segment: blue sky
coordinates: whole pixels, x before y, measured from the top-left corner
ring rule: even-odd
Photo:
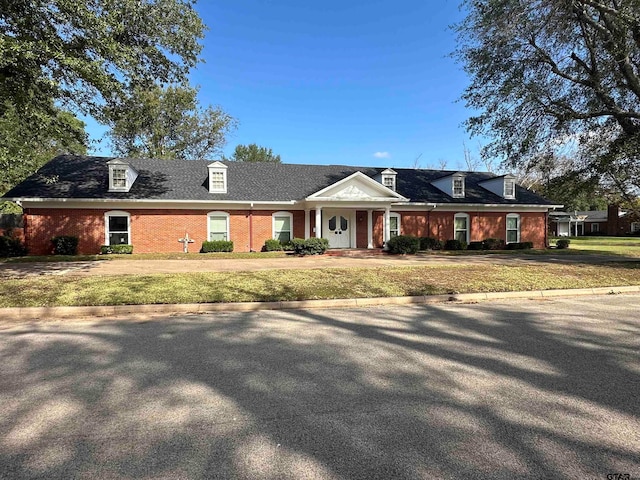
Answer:
[[[202,53],[204,61],[191,74],[192,83],[200,86],[200,100],[203,105],[216,104],[239,120],[239,127],[229,140],[224,152],[229,155],[237,144],[255,143],[272,149],[287,163],[366,165],[388,167],[412,167],[418,155],[421,168],[435,167],[445,160],[450,168],[464,168],[463,143],[476,152],[479,140],[469,138],[461,124],[469,115],[462,102],[456,102],[469,81],[459,65],[448,56],[455,47],[455,37],[449,26],[462,18],[458,0],[425,1],[407,0],[388,1],[332,0],[317,3],[285,0],[200,0],[196,7],[208,28]],[[90,123],[87,130],[96,139],[103,130]],[[109,153],[108,145],[103,141],[97,152]]]

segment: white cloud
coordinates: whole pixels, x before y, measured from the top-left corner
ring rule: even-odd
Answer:
[[[372,155],[376,158],[390,158],[391,156],[388,152],[384,151],[385,152],[376,152]]]

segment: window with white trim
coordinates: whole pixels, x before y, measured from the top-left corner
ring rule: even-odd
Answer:
[[[392,238],[401,235],[401,215],[398,213],[390,213],[390,238]]]
[[[396,175],[383,175],[382,180],[383,185],[388,188],[394,191],[396,190]]]
[[[598,232],[600,231],[599,226],[600,226],[599,223],[592,223],[591,226],[591,232],[594,233]]]
[[[112,173],[112,183],[111,188],[116,189],[126,189],[127,185],[126,173],[127,173],[125,168],[113,168]]]
[[[640,222],[632,222],[630,227],[631,229],[631,233],[635,233],[640,231]]]
[[[506,219],[506,243],[516,243],[520,242],[521,224],[520,215],[516,214],[507,214]]]
[[[227,173],[228,167],[222,163],[217,161],[207,166],[208,170],[209,180],[209,193],[227,193]]]
[[[272,220],[273,238],[283,243],[289,242],[293,237],[293,216],[290,212],[286,212],[277,212],[272,215]]]
[[[452,189],[453,197],[456,198],[463,198],[465,193],[464,178],[465,177],[455,176],[452,181]]]
[[[512,179],[505,179],[504,182],[504,198],[507,199],[514,199],[515,197],[515,181]]]
[[[124,245],[131,244],[130,225],[130,215],[128,212],[120,211],[111,211],[105,213],[105,245]]]
[[[229,214],[226,212],[211,212],[207,214],[208,220],[208,241],[223,240],[230,240],[229,229]]]
[[[469,243],[469,235],[470,231],[469,226],[469,215],[464,213],[457,213],[454,217],[454,239],[464,242]]]

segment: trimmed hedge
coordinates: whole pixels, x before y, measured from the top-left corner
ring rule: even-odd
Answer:
[[[319,255],[324,254],[329,247],[329,243],[328,239],[324,238],[312,237],[308,239],[295,238],[291,240],[291,244],[295,253],[299,255]]]
[[[483,241],[484,249],[487,250],[503,250],[505,247],[505,241],[501,239],[493,238],[488,238],[484,240]]]
[[[560,239],[556,241],[556,248],[560,249],[564,249],[569,248],[570,240],[568,239]]]
[[[532,249],[533,247],[533,243],[531,242],[512,242],[514,243],[509,243],[506,245],[506,249],[509,250],[517,250]]]
[[[486,250],[485,245],[483,241],[473,241],[468,244],[467,249],[470,250]]]
[[[21,240],[10,235],[0,236],[0,257],[12,257],[23,256],[27,254],[27,249],[24,245]]]
[[[57,236],[52,238],[51,241],[53,245],[54,255],[76,255],[77,253],[78,244],[79,240],[77,236],[61,235],[63,236]]]
[[[133,246],[128,244],[121,244],[117,245],[101,245],[101,254],[132,254],[133,250]]]
[[[234,247],[233,241],[219,240],[212,241],[203,241],[200,253],[223,252],[232,252]]]
[[[387,241],[387,245],[389,253],[394,254],[414,254],[418,252],[420,248],[420,238],[414,236],[406,235],[400,235],[392,238]]]
[[[450,239],[445,242],[443,250],[463,250],[467,249],[467,244],[465,241],[461,241],[456,239]]]
[[[267,239],[262,249],[263,252],[277,251],[281,251],[283,250],[283,246],[281,242],[279,240],[275,239]]]
[[[420,250],[442,250],[444,245],[442,241],[429,237],[420,237]]]

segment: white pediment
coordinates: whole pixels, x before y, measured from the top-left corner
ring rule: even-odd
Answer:
[[[307,200],[346,201],[407,201],[406,198],[360,172],[357,172],[307,197]]]

